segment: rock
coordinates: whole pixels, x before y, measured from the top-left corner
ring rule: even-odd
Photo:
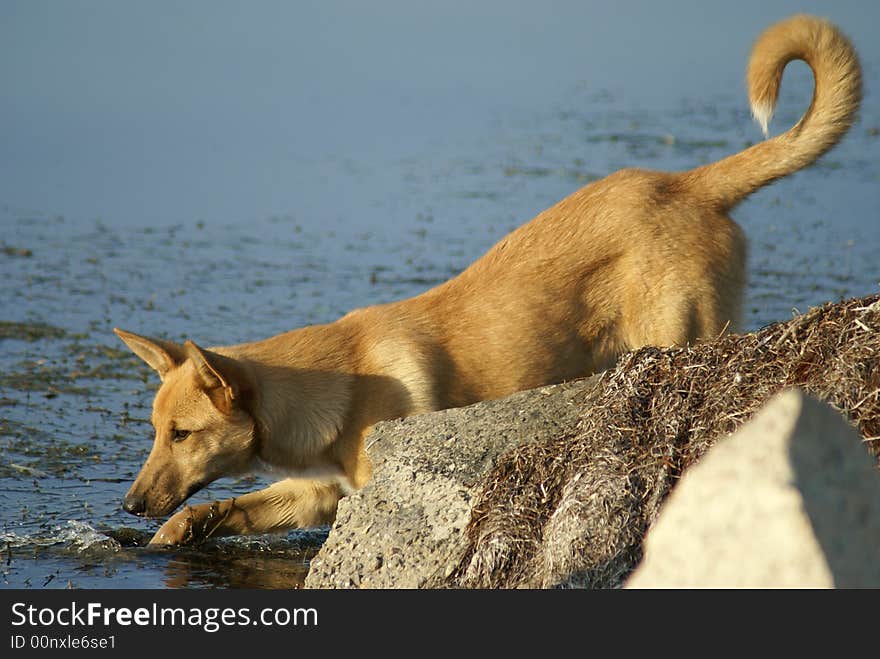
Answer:
[[[861,446],[880,460],[880,368],[880,295],[828,304],[753,333],[725,336],[691,346],[668,348],[645,347],[623,355],[615,368],[604,373],[597,383],[576,383],[517,394],[507,399],[378,425],[367,443],[376,468],[374,479],[365,489],[341,501],[338,516],[325,546],[312,563],[307,587],[620,588],[642,560],[644,536],[655,522],[668,495],[716,443],[736,431],[781,390],[796,387],[844,412],[865,440]],[[838,585],[845,566],[830,569]],[[822,543],[832,543],[833,535],[815,533]],[[878,546],[857,544],[859,550]]]
[[[415,588],[441,585],[456,566],[465,544],[464,531],[471,517],[473,499],[486,473],[494,466],[497,457],[517,445],[559,437],[577,424],[585,395],[595,385],[596,377],[515,394],[507,398],[378,424],[367,439],[367,451],[374,466],[374,477],[363,489],[340,501],[336,520],[322,549],[312,561],[305,584],[306,588]]]
[[[663,505],[646,538],[644,559],[626,583],[626,588],[670,587],[880,587],[880,477],[860,435],[833,408],[793,389],[775,396],[753,419],[734,434],[717,442],[696,465],[688,469]]]

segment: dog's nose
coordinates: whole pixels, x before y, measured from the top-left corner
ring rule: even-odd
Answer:
[[[126,495],[123,501],[123,509],[129,513],[136,515],[142,515],[145,511],[146,507],[146,503],[144,498],[140,496]]]

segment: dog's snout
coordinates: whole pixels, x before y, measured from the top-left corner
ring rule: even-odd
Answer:
[[[123,509],[127,512],[136,515],[143,515],[146,509],[146,502],[143,496],[126,495],[123,501]]]

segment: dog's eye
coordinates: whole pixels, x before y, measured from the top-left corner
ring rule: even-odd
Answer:
[[[192,432],[188,430],[174,429],[172,432],[172,437],[173,441],[178,442],[182,441],[189,437]]]

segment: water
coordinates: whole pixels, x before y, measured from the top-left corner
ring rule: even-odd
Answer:
[[[293,587],[299,584],[327,529],[253,538],[220,539],[198,548],[155,551],[142,547],[158,523],[129,516],[118,506],[150,448],[149,408],[158,379],[112,335],[112,327],[209,345],[258,339],[305,324],[331,321],[354,307],[412,296],[458,273],[507,232],[579,186],[626,165],[675,170],[718,159],[760,138],[749,118],[741,83],[748,46],[761,27],[789,12],[787,5],[770,3],[748,19],[716,14],[727,27],[713,52],[695,59],[682,44],[708,42],[683,3],[671,3],[642,40],[635,39],[624,9],[591,23],[582,10],[561,2],[553,22],[536,7],[515,5],[518,16],[472,15],[464,26],[442,10],[419,31],[414,12],[398,6],[397,22],[367,16],[372,37],[312,63],[291,65],[291,84],[302,79],[312,104],[261,128],[259,120],[275,117],[272,94],[214,117],[179,118],[174,126],[155,100],[143,112],[160,112],[155,126],[126,104],[144,106],[147,98],[118,96],[92,81],[85,91],[59,86],[69,98],[63,120],[42,122],[54,111],[14,76],[3,131],[8,156],[0,159],[0,545],[1,584],[17,588],[112,587]],[[850,31],[864,59],[866,96],[860,120],[840,146],[813,167],[754,195],[734,213],[751,241],[745,329],[754,329],[827,301],[877,292],[880,242],[880,112],[878,106],[880,47],[862,35],[859,6],[843,3],[839,20]],[[803,68],[792,67],[785,80],[776,130],[792,124],[809,102],[812,80]],[[227,497],[265,486],[260,477],[220,481],[194,497],[198,502]],[[251,74],[262,84],[267,73],[245,60],[223,80],[256,93]],[[574,56],[618,46],[620,56],[575,66]],[[342,9],[307,8],[310,17],[338,20],[324,30],[341,30]],[[91,117],[86,97],[97,90],[116,105]],[[15,21],[34,30],[26,5],[11,3]],[[139,118],[137,151],[132,153],[126,118]],[[230,134],[219,146],[206,137],[219,121]],[[409,63],[388,50],[396,38],[412,51]],[[676,74],[651,83],[666,56]],[[562,39],[578,20],[586,43]],[[113,65],[88,59],[89,51],[75,56],[96,69]],[[508,44],[525,33],[529,40],[518,49]],[[417,51],[421,34],[431,57]],[[67,16],[82,28],[84,17]]]

